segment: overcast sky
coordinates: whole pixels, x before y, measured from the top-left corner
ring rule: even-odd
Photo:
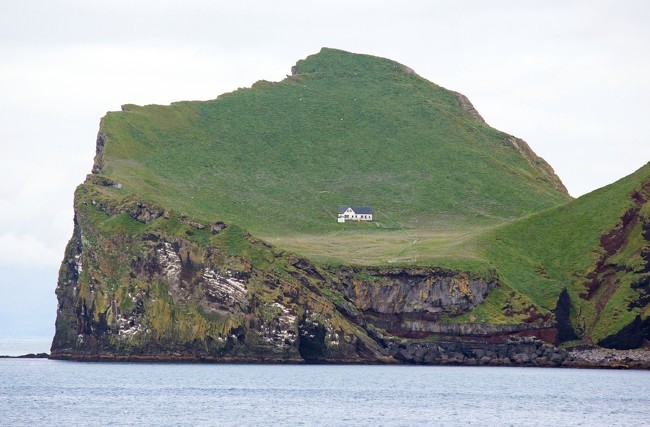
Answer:
[[[650,160],[650,1],[380,1],[303,1],[113,0],[100,2],[84,0],[22,0],[3,3],[0,13],[0,329],[0,337],[50,337],[53,333],[56,305],[54,289],[65,245],[72,232],[72,200],[74,189],[91,169],[99,120],[107,111],[118,110],[122,104],[166,104],[179,100],[205,100],[261,80],[282,80],[296,61],[320,50],[323,46],[386,57],[405,64],[430,81],[467,95],[490,125],[523,139],[553,166],[573,196],[579,196],[629,174]]]

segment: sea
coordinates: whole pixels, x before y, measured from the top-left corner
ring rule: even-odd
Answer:
[[[495,367],[310,365],[119,363],[103,363],[4,358],[0,360],[0,426],[7,426],[274,426],[637,426],[650,425],[650,371]],[[19,344],[0,340],[0,354],[7,354],[9,346],[18,351]],[[23,353],[44,351],[32,342]]]

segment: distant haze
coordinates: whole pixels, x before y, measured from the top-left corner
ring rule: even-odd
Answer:
[[[579,196],[627,175],[650,160],[650,5],[644,1],[456,1],[349,2],[247,1],[232,2],[143,0],[103,2],[25,0],[4,4],[0,20],[0,180],[0,337],[52,336],[56,305],[54,294],[59,264],[72,231],[72,201],[74,189],[91,169],[99,120],[108,110],[118,110],[121,104],[166,104],[178,100],[209,99],[260,80],[282,80],[294,63],[325,46],[390,58],[413,68],[420,75],[440,85],[465,94],[491,126],[521,138],[552,165],[573,196]]]

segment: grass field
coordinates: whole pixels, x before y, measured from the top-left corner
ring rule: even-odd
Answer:
[[[365,265],[371,265],[391,263],[406,264],[434,264],[447,263],[456,260],[465,259],[479,261],[478,255],[472,239],[485,230],[479,228],[438,231],[427,229],[408,229],[381,231],[368,231],[364,232],[342,228],[341,230],[327,234],[311,235],[292,235],[279,237],[269,236],[260,236],[265,240],[275,245],[306,256],[318,262],[331,263],[349,263]]]

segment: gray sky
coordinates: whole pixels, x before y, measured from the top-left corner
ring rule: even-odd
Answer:
[[[259,80],[282,80],[296,61],[318,51],[324,46],[385,57],[401,62],[435,83],[467,95],[490,125],[522,138],[553,166],[574,197],[622,178],[650,160],[650,5],[645,1],[350,1],[301,1],[115,0],[100,2],[81,0],[23,0],[3,4],[0,15],[0,264],[0,337],[51,337],[57,304],[54,295],[58,268],[72,230],[72,200],[74,189],[91,169],[99,120],[107,111],[118,110],[121,104],[166,104],[179,100],[209,99]]]

